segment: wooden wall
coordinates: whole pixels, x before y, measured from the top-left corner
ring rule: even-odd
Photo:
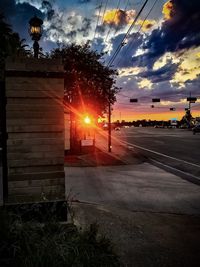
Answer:
[[[8,201],[13,202],[18,202],[64,199],[65,189],[64,160],[64,117],[63,102],[64,90],[63,67],[58,60],[42,59],[19,59],[16,61],[8,61],[6,65],[6,89],[7,105],[6,109],[8,141],[7,142],[8,178]]]

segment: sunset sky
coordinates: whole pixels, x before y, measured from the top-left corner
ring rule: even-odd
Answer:
[[[173,0],[169,1],[161,0],[149,0],[130,33],[125,40],[123,46],[112,65],[119,73],[117,80],[117,85],[122,88],[117,97],[117,102],[113,108],[113,120],[122,119],[128,120],[147,119],[161,119],[168,120],[172,118],[180,119],[185,113],[184,108],[189,106],[186,100],[191,91],[192,96],[199,98],[197,102],[192,105],[192,117],[200,116],[200,0]],[[62,44],[90,42],[92,49],[102,52],[107,52],[103,60],[107,64],[121,42],[125,34],[146,0],[52,0],[48,1],[32,0],[0,0],[0,10],[3,11],[8,23],[12,26],[13,30],[19,33],[21,38],[25,38],[28,44],[33,45],[28,33],[28,22],[32,16],[36,15],[44,20],[44,32],[40,44],[45,52]],[[155,108],[151,108],[153,98],[161,98],[161,103],[155,103]],[[139,103],[129,103],[130,98],[137,98]],[[168,110],[172,107],[176,108],[175,112]]]

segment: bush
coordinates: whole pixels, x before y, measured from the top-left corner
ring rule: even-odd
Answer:
[[[52,220],[41,224],[35,221],[22,222],[20,217],[3,210],[0,213],[0,266],[4,267],[66,267],[70,266],[77,267],[90,267],[106,266],[110,267],[115,266],[120,266],[118,258],[113,251],[113,247],[108,239],[98,235],[98,227],[95,225],[91,225],[88,230],[83,231],[79,231],[74,224],[61,224],[58,222]]]

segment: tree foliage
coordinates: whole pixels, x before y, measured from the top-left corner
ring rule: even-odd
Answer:
[[[72,45],[64,47],[60,49],[59,48],[55,49],[52,53],[52,57],[61,57],[64,65],[65,75],[65,101],[74,108],[82,111],[86,111],[91,110],[98,115],[103,115],[107,110],[109,100],[112,105],[116,100],[116,94],[119,90],[115,84],[115,79],[117,74],[116,70],[111,69],[101,63],[101,59],[104,54],[98,54],[97,52],[91,51],[89,44],[81,45],[72,44]]]
[[[20,39],[19,34],[15,32],[13,32],[9,24],[6,23],[3,14],[0,14],[0,36],[1,40],[0,45],[0,57],[5,59],[8,56],[18,55],[20,52],[24,52],[25,50],[26,45],[24,43],[25,39]]]

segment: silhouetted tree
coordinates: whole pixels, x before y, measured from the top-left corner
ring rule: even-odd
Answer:
[[[64,65],[65,73],[65,101],[72,109],[76,114],[76,111],[81,113],[85,111],[93,111],[93,115],[102,115],[107,111],[109,100],[112,105],[116,100],[115,96],[119,89],[115,85],[115,78],[118,73],[114,70],[109,68],[103,65],[100,61],[103,54],[99,54],[91,50],[88,44],[82,46],[73,44],[62,48],[58,48],[52,51],[52,58],[61,57]]]

